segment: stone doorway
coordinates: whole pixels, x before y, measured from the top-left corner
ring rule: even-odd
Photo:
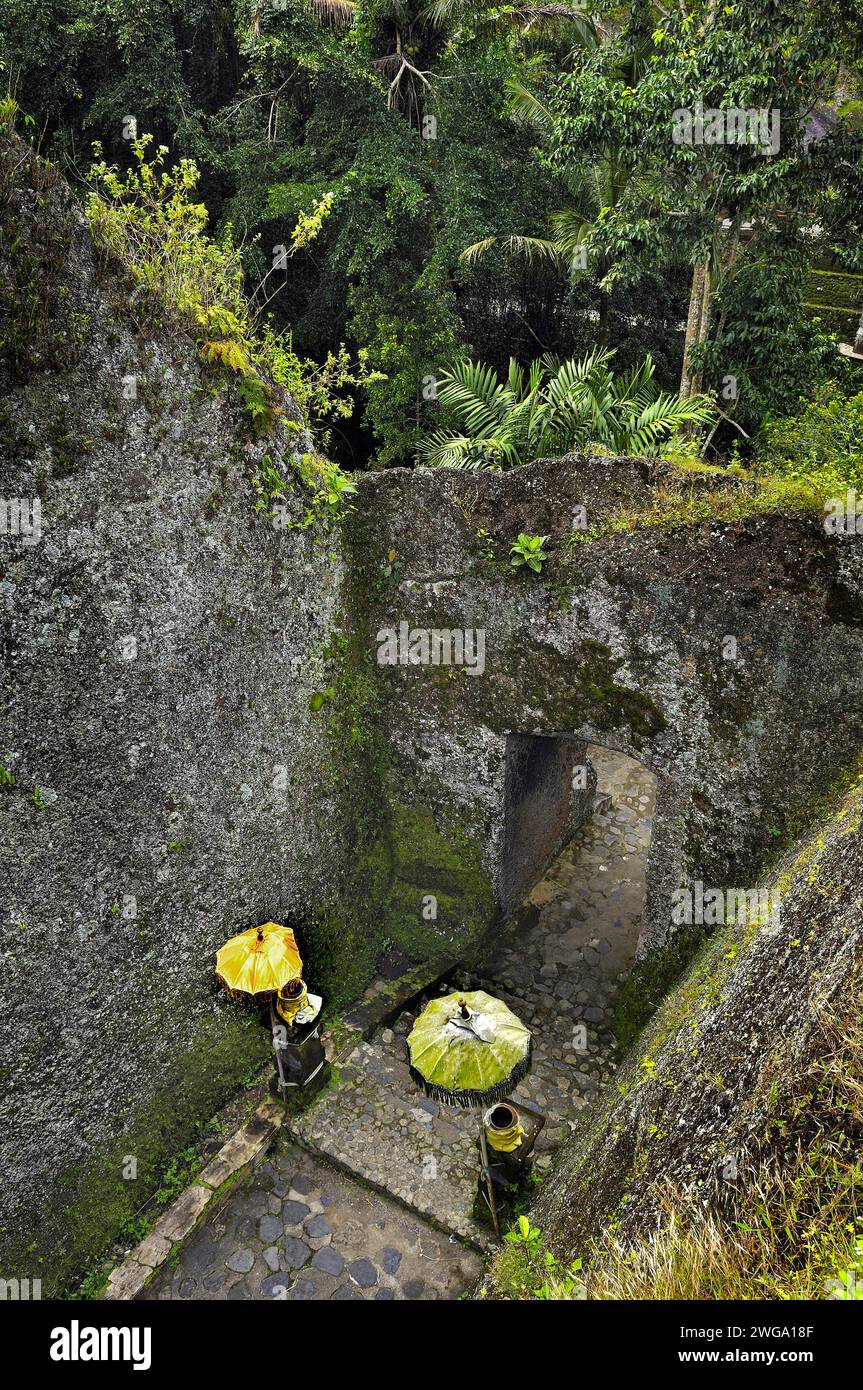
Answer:
[[[646,868],[653,823],[656,777],[644,764],[614,749],[588,744],[585,755],[595,772],[594,811],[565,843],[526,896],[525,903],[540,913],[531,928],[506,942],[496,956],[509,963],[509,974],[515,986],[536,979],[561,1000],[579,1002],[597,1013],[634,964],[646,894]],[[573,804],[572,815],[577,824],[583,812]]]
[[[653,808],[653,776],[640,762],[611,750],[587,745],[586,753],[596,770],[599,786],[595,813],[570,838],[527,893],[527,913],[515,913],[488,957],[469,970],[458,972],[448,987],[483,988],[503,999],[534,1032],[532,1069],[516,1090],[514,1099],[534,1102],[548,1118],[536,1148],[539,1172],[548,1167],[553,1153],[615,1075],[617,1051],[611,1025],[611,1001],[634,959],[644,898],[645,868]],[[409,1076],[404,1041],[423,1002],[385,1029],[358,1045],[323,1098],[292,1122],[293,1133],[303,1144],[454,1233],[483,1247],[489,1240],[488,1230],[476,1226],[470,1213],[476,1184],[476,1117],[424,1098]],[[526,805],[545,778],[528,777]],[[543,748],[546,772],[554,766],[555,750]]]
[[[587,756],[587,745],[584,740],[564,735],[533,735],[511,732],[506,739],[506,764],[504,794],[504,827],[502,865],[499,875],[498,898],[503,918],[509,917],[555,856],[593,810],[596,782],[595,771]]]

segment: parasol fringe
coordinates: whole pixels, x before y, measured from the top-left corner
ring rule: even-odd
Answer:
[[[456,1105],[464,1109],[478,1108],[494,1104],[506,1098],[530,1070],[532,1047],[532,1042],[526,1056],[516,1065],[504,1081],[481,1091],[476,1090],[454,1091],[427,1081],[418,1070],[409,1064],[411,1076],[423,1089],[430,1098],[445,1105]]]

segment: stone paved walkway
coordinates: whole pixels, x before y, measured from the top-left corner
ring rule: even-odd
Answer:
[[[541,911],[532,931],[504,943],[478,975],[457,981],[464,988],[482,987],[502,998],[534,1032],[534,1065],[514,1097],[534,1102],[548,1118],[536,1146],[540,1170],[614,1072],[615,1052],[607,1006],[620,978],[632,966],[644,898],[646,852],[650,837],[654,786],[650,772],[628,759],[599,748],[590,748],[601,792],[611,792],[612,804],[583,827],[530,896]],[[404,1041],[414,1017],[404,1013],[395,1026],[359,1046],[322,1098],[294,1121],[291,1129],[304,1143],[483,1249],[490,1235],[471,1218],[477,1168],[477,1116],[439,1106],[425,1098],[410,1079]]]
[[[166,1266],[145,1291],[144,1298],[428,1299],[457,1297],[480,1273],[478,1250],[489,1246],[489,1232],[471,1217],[477,1174],[477,1115],[443,1108],[426,1098],[410,1079],[404,1042],[415,1018],[405,1012],[394,1025],[355,1049],[317,1101],[290,1122],[291,1134],[247,1184],[226,1198],[185,1243],[174,1267]],[[484,987],[505,1000],[534,1031],[534,1065],[514,1098],[534,1102],[548,1118],[535,1150],[540,1171],[616,1069],[608,1008],[611,996],[633,962],[645,889],[645,864],[653,811],[654,779],[638,763],[598,748],[590,748],[601,792],[611,793],[611,802],[575,836],[530,895],[540,914],[531,931],[504,940],[479,974],[459,979],[460,988]]]
[[[140,1296],[141,1300],[236,1300],[275,1299],[289,1301],[330,1300],[426,1300],[455,1298],[479,1277],[482,1263],[477,1255],[410,1214],[396,1202],[372,1192],[300,1149],[296,1144],[283,1139],[249,1182],[226,1197],[184,1243],[175,1261],[163,1267]]]

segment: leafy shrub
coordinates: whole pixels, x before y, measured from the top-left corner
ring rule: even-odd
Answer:
[[[437,398],[463,422],[464,433],[436,431],[420,447],[421,459],[431,465],[480,469],[518,466],[535,458],[559,456],[578,448],[597,445],[619,454],[654,454],[665,436],[684,423],[706,424],[712,408],[703,397],[684,399],[676,394],[656,390],[653,367],[649,354],[642,364],[616,377],[610,366],[613,351],[595,350],[581,359],[563,361],[547,356],[533,362],[527,372],[511,358],[507,380],[501,381],[494,369],[472,361],[461,361],[442,374]]]
[[[96,243],[126,266],[137,287],[139,304],[145,311],[167,307],[196,327],[201,358],[209,365],[220,367],[236,378],[240,398],[256,432],[267,433],[278,421],[297,432],[301,425],[286,415],[274,386],[286,391],[305,415],[320,419],[331,415],[350,416],[354,404],[339,392],[380,377],[367,371],[362,353],[354,370],[343,347],[329,353],[323,366],[300,360],[292,349],[290,335],[276,333],[269,324],[259,327],[245,294],[243,267],[228,226],[220,242],[206,234],[208,215],[205,205],[191,200],[200,175],[194,160],[183,158],[172,168],[165,167],[167,146],[152,147],[152,135],[144,134],[131,144],[135,164],[123,173],[100,158],[91,166],[86,211]],[[312,242],[330,212],[334,195],[325,192],[309,212],[298,215],[287,257]]]
[[[143,292],[157,294],[160,300],[206,325],[211,310],[223,315],[222,328],[230,324],[239,335],[249,331],[248,312],[243,293],[243,267],[228,235],[219,243],[206,236],[207,210],[203,203],[194,203],[190,197],[200,177],[194,161],[184,157],[172,170],[165,167],[167,147],[161,144],[150,154],[153,137],[145,133],[131,144],[135,163],[124,173],[104,162],[100,143],[93,144],[97,158],[89,172],[91,188],[86,201],[86,213],[97,242],[124,263]]]
[[[835,382],[829,382],[820,387],[813,398],[798,415],[767,419],[756,440],[759,470],[796,477],[806,477],[815,473],[834,474],[838,482],[863,487],[863,391],[851,396],[842,394]]]
[[[693,349],[692,363],[718,391],[729,376],[736,379],[736,400],[728,412],[751,437],[768,418],[782,414],[791,402],[811,397],[822,383],[848,376],[848,362],[839,353],[834,333],[840,327],[827,312],[817,309],[817,322],[804,307],[805,259],[798,249],[772,250],[769,254],[747,259],[721,284],[714,307],[715,330],[710,341]],[[848,325],[842,325],[843,337]]]
[[[174,1157],[164,1173],[159,1188],[155,1194],[155,1202],[162,1207],[171,1201],[193,1183],[202,1166],[201,1154],[193,1147],[184,1150]]]
[[[288,495],[288,482],[269,454],[265,454],[257,466],[252,480],[256,497],[255,510],[271,517],[277,516],[273,508],[279,506],[278,527],[287,530],[304,530],[317,523],[322,523],[327,531],[353,509],[348,499],[356,492],[356,486],[349,475],[343,472],[335,462],[317,453],[304,453],[293,465],[309,495],[303,518],[297,522],[290,518],[284,505]]]

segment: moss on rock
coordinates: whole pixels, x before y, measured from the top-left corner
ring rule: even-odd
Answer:
[[[129,1097],[130,1112],[125,1132],[89,1160],[79,1161],[59,1173],[49,1209],[42,1206],[36,1193],[30,1219],[2,1233],[5,1266],[42,1279],[43,1297],[63,1296],[127,1229],[134,1231],[134,1222],[156,1190],[170,1158],[197,1138],[201,1121],[212,1115],[228,1094],[262,1066],[270,1056],[269,1038],[255,1015],[238,1011],[225,1012],[200,1024],[194,1044],[174,1060],[149,1098]]]
[[[390,806],[388,832],[392,855],[393,880],[388,902],[387,931],[415,960],[431,957],[444,946],[459,951],[465,959],[472,959],[495,917],[494,887],[483,865],[482,844],[451,816],[436,815],[428,806],[396,804]]]

